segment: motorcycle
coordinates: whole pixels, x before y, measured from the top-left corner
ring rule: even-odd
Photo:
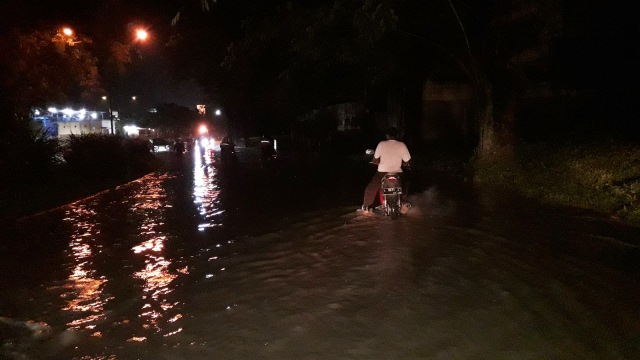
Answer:
[[[260,145],[260,150],[261,160],[265,161],[276,160],[277,158],[277,153],[272,142],[267,139],[262,139]]]
[[[220,145],[220,157],[223,164],[233,164],[237,162],[237,158],[235,148],[235,144],[229,138],[224,138]]]
[[[411,206],[408,202],[403,202],[403,190],[401,173],[386,173],[381,179],[381,184],[379,192],[378,191],[380,205],[379,208],[383,213],[384,215],[389,216],[394,219],[398,217],[398,216],[407,212]],[[369,148],[366,152],[367,155],[372,156],[375,152]],[[376,165],[378,165],[375,158],[369,163]],[[408,167],[408,164],[403,163],[403,167]]]
[[[402,185],[400,175],[399,173],[386,173],[381,180],[381,187],[379,193],[379,197],[382,210],[385,215],[395,218],[403,212],[402,195]]]
[[[179,139],[174,143],[174,151],[178,156],[182,156],[186,151],[186,147],[184,142]]]

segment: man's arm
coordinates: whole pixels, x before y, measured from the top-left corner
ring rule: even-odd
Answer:
[[[377,146],[374,153],[372,163],[377,165],[378,164],[379,164],[381,156],[382,156],[381,152],[382,152],[381,146],[382,142],[379,142]]]
[[[407,145],[403,143],[404,146],[402,158],[402,166],[407,168],[411,166],[410,165],[411,156],[406,146]]]

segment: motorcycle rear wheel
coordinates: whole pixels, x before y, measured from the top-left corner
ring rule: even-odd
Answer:
[[[395,194],[396,195],[391,195],[387,196],[386,201],[386,209],[387,215],[394,219],[398,217],[400,213],[400,202],[399,195]]]

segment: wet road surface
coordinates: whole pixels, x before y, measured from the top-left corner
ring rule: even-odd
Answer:
[[[637,262],[636,229],[606,225],[590,215],[572,210],[551,211],[511,200],[494,193],[442,184],[425,186],[412,196],[413,207],[407,216],[394,221],[378,215],[354,212],[369,176],[363,169],[329,160],[259,162],[255,153],[241,150],[239,165],[226,168],[196,148],[182,158],[167,155],[168,168],[121,187],[21,221],[17,234],[2,240],[0,274],[0,359],[565,359],[636,359],[640,353],[640,313]]]

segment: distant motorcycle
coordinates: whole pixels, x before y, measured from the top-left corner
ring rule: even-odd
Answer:
[[[237,162],[237,158],[235,148],[235,144],[229,138],[224,138],[220,144],[220,157],[223,164],[233,164]]]
[[[260,145],[260,149],[261,159],[265,161],[273,160],[277,159],[277,153],[272,142],[267,139],[262,139]]]
[[[183,155],[186,151],[186,147],[184,142],[179,139],[174,143],[174,152],[179,156]]]

